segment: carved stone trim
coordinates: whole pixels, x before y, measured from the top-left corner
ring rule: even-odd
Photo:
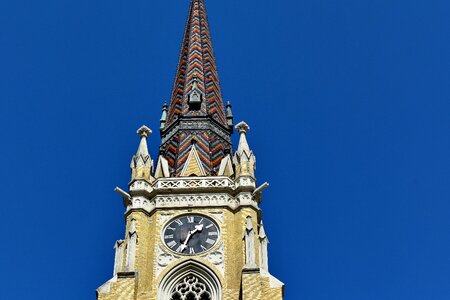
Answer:
[[[157,250],[157,255],[156,272],[156,276],[158,276],[163,272],[165,268],[175,260],[180,258],[179,256],[175,256],[168,252],[162,247],[158,245]]]
[[[235,188],[235,185],[233,181],[227,177],[210,177],[204,178],[200,177],[192,178],[187,177],[183,178],[164,178],[158,179],[154,184],[155,189],[175,189],[198,188]]]
[[[227,194],[207,194],[201,195],[177,195],[159,196],[155,197],[156,206],[157,208],[178,207],[187,207],[191,206],[200,207],[217,207],[228,206],[234,202],[235,198]]]
[[[169,208],[210,207],[228,207],[233,210],[235,210],[241,206],[251,206],[258,209],[258,204],[254,200],[251,193],[240,193],[237,198],[225,193],[206,193],[204,194],[182,194],[176,195],[172,194],[168,195],[161,195],[157,196],[151,200],[149,200],[143,197],[134,197],[130,200],[130,204],[127,208],[127,213],[131,210],[137,210],[142,209],[148,213],[150,213],[154,210],[160,208]]]
[[[211,264],[215,265],[222,275],[223,277],[225,274],[225,268],[224,249],[224,245],[222,241],[220,245],[216,250],[215,250],[200,257],[210,262]]]

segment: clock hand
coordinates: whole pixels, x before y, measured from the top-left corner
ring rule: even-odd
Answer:
[[[194,230],[189,231],[188,235],[187,235],[186,239],[182,245],[181,246],[182,251],[183,251],[187,248],[187,244],[192,236],[197,232],[201,232],[203,229],[203,224],[199,224],[201,225],[196,225]]]
[[[187,236],[184,242],[180,247],[181,247],[181,252],[182,252],[187,248],[187,244],[192,234],[191,231],[189,231]]]
[[[195,228],[196,233],[197,231],[200,232],[203,230],[203,226],[205,225],[202,224],[198,224],[200,225],[196,225]]]

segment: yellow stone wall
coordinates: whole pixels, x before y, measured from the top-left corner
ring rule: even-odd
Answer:
[[[222,300],[238,300],[242,286],[243,299],[254,300],[275,300],[282,299],[282,288],[270,288],[269,277],[263,277],[258,271],[248,274],[242,272],[245,264],[245,256],[244,235],[247,216],[252,216],[253,226],[255,230],[255,249],[256,263],[259,264],[259,241],[257,231],[259,218],[257,209],[248,207],[234,212],[226,208],[197,208],[187,209],[157,210],[150,215],[143,211],[133,211],[126,216],[127,223],[126,230],[126,235],[132,219],[136,219],[136,229],[138,236],[138,243],[136,249],[135,278],[118,278],[116,282],[111,283],[110,292],[105,294],[99,293],[98,300],[157,300],[158,287],[166,274],[177,265],[190,259],[195,260],[209,267],[217,275],[222,285]],[[172,253],[164,244],[161,238],[161,232],[166,224],[175,217],[187,213],[193,213],[204,214],[215,220],[220,228],[220,240],[206,253],[215,251],[223,241],[224,249],[224,261],[225,267],[223,276],[219,269],[205,259],[195,256],[189,256],[176,259],[157,276],[157,261],[158,247],[163,247],[167,252]],[[223,213],[223,222],[216,217],[213,213]],[[164,222],[160,222],[162,214],[169,215]],[[125,250],[122,266],[125,268],[126,254]]]

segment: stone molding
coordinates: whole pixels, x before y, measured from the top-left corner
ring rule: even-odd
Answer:
[[[234,180],[226,176],[212,176],[210,177],[184,177],[160,178],[151,183],[145,180],[136,180],[130,183],[130,193],[131,197],[126,201],[127,213],[131,210],[142,209],[149,213],[158,208],[175,208],[198,207],[227,207],[234,211],[242,206],[251,206],[258,209],[259,198],[254,193],[256,186],[256,181],[253,177],[247,176],[240,177]]]
[[[127,213],[132,210],[137,210],[142,209],[148,213],[152,213],[155,209],[168,208],[185,208],[194,207],[198,208],[207,207],[227,207],[234,211],[240,207],[245,206],[251,206],[258,210],[258,203],[257,203],[251,193],[241,193],[235,197],[225,193],[217,194],[206,193],[204,194],[180,194],[160,195],[155,197],[151,200],[149,200],[145,197],[141,196],[137,197],[132,197],[126,211]]]

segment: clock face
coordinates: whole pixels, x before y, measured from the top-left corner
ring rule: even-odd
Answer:
[[[173,220],[164,228],[163,235],[164,243],[171,249],[179,254],[188,255],[195,255],[208,250],[215,245],[218,239],[219,235],[218,227],[214,221],[207,217],[202,215],[196,215],[192,214],[190,215],[184,215]]]

